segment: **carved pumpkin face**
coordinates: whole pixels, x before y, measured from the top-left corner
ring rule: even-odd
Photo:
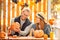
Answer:
[[[39,38],[41,38],[44,34],[43,30],[35,30],[34,33],[34,37]]]

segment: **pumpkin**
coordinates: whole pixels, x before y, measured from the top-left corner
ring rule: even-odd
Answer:
[[[44,34],[44,39],[47,39],[48,37],[48,35],[46,34]]]
[[[13,22],[10,28],[11,30],[15,29],[19,29],[20,28],[20,24],[18,22],[14,22],[14,24]]]
[[[50,19],[49,22],[52,26],[54,22],[54,19]]]
[[[34,33],[34,37],[39,38],[41,38],[44,34],[43,30],[35,30]]]
[[[8,35],[10,35],[12,30],[17,29],[15,30],[19,29],[18,30],[20,29],[20,24],[18,22],[14,22],[14,24],[13,22],[9,28],[8,26]]]
[[[0,34],[0,38],[5,38],[6,35],[4,31],[1,31]]]

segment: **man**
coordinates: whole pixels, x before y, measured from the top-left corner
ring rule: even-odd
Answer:
[[[23,36],[28,36],[29,33],[32,26],[31,22],[29,21],[28,17],[30,14],[30,9],[26,7],[24,8],[23,8],[20,16],[13,19],[12,22],[13,24],[13,22],[17,22],[21,25],[20,30],[16,30],[12,29],[15,30],[10,33],[13,35],[15,35],[20,36],[18,35]]]

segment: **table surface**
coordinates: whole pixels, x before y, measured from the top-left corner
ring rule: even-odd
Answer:
[[[9,39],[10,40],[46,40],[43,38],[38,38],[27,36],[29,37],[11,37],[11,36],[7,38],[3,38],[7,40]],[[49,38],[45,39],[48,40],[52,40]],[[55,40],[57,40],[57,38],[52,39]]]

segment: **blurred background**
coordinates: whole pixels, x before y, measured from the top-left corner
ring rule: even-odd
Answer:
[[[60,21],[60,0],[0,0],[0,30],[6,31],[6,27],[9,27],[11,24],[11,19],[16,17],[20,15],[21,13],[22,8],[24,8],[24,6],[28,6],[30,8],[31,12],[29,17],[28,17],[31,21],[31,22],[35,23],[36,19],[35,21],[36,17],[36,13],[41,12],[45,13],[44,14],[43,16],[45,17],[45,21],[51,25],[53,25],[53,21],[57,19],[59,19]],[[52,18],[52,22],[48,20],[51,20]]]
[[[48,1],[46,0],[0,0],[0,25],[2,28],[0,29],[6,31],[6,27],[10,26],[11,24],[11,19],[20,15],[21,13],[21,11],[24,6],[24,5],[29,7],[31,11],[30,16],[28,18],[34,23],[35,23],[36,15],[36,13],[41,12],[45,13],[44,14],[43,16],[45,16],[46,21],[47,19],[47,14],[48,10],[47,6],[48,8],[47,4],[48,6]]]

